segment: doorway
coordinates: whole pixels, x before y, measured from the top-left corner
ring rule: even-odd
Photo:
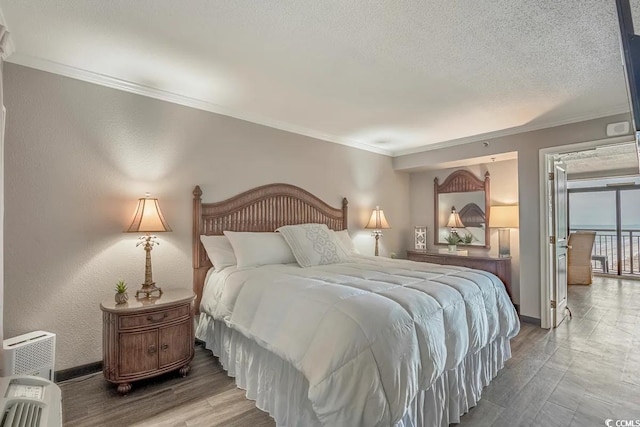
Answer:
[[[558,288],[558,259],[556,255],[554,211],[569,209],[567,201],[565,206],[556,207],[552,187],[549,180],[554,170],[556,162],[561,161],[568,163],[568,177],[572,178],[571,162],[575,159],[585,159],[583,172],[578,168],[574,168],[573,178],[584,179],[588,177],[601,178],[622,175],[617,169],[621,162],[607,162],[598,157],[605,152],[604,148],[617,147],[636,150],[632,135],[617,138],[554,147],[539,150],[540,225],[541,270],[540,274],[541,310],[541,327],[548,329],[558,325],[564,314],[564,309],[559,313],[556,297],[563,294],[563,290]],[[635,160],[634,173],[638,173],[637,154],[630,158]],[[567,300],[567,305],[571,307],[571,301]]]

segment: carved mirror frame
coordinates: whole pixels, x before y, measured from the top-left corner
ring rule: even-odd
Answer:
[[[485,209],[485,245],[469,245],[459,244],[459,246],[468,246],[490,248],[490,232],[489,228],[490,212],[490,175],[488,171],[484,174],[484,180],[479,179],[471,172],[464,170],[457,170],[450,174],[440,186],[437,176],[434,180],[434,245],[446,245],[446,243],[439,242],[439,231],[441,227],[439,223],[439,194],[484,191]]]

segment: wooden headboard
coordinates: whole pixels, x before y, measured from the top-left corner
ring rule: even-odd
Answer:
[[[458,211],[460,218],[465,227],[481,227],[486,226],[485,215],[484,211],[475,203],[467,203],[463,208]]]
[[[343,198],[341,208],[334,208],[309,192],[293,185],[280,183],[260,186],[237,195],[226,200],[214,203],[202,203],[202,190],[197,185],[193,192],[193,270],[193,288],[196,295],[196,309],[199,309],[206,274],[212,265],[200,240],[200,235],[222,235],[223,231],[272,232],[281,226],[305,223],[323,223],[335,231],[347,229],[347,199]]]

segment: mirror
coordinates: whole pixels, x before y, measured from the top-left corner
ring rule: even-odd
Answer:
[[[467,241],[458,243],[458,246],[480,246],[490,248],[489,220],[490,210],[489,186],[490,180],[489,172],[485,173],[484,180],[477,178],[470,172],[465,170],[458,170],[449,175],[440,186],[437,176],[434,180],[434,231],[434,244],[439,245],[447,245],[446,237],[455,232],[463,240],[466,236]]]

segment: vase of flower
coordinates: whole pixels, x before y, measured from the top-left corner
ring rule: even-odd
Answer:
[[[457,249],[457,244],[460,243],[460,238],[457,234],[453,233],[450,233],[445,239],[448,245],[448,251],[452,253],[455,253]]]
[[[472,234],[467,233],[466,235],[461,238],[461,243],[468,245],[472,244],[473,242],[477,240]]]
[[[115,300],[116,304],[123,304],[127,302],[128,300],[127,286],[125,282],[123,280],[119,280],[115,288],[116,293],[115,296]]]

